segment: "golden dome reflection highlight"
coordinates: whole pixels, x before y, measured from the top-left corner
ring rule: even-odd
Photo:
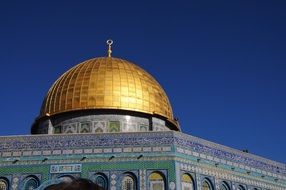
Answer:
[[[128,61],[122,59],[111,57],[102,57],[100,58],[96,58],[85,61],[75,66],[63,74],[52,86],[48,92],[42,105],[40,117],[62,113],[70,111],[93,109],[114,109],[127,110],[160,115],[166,118],[170,121],[174,122],[174,120],[171,106],[167,96],[160,84],[147,72],[138,66]]]

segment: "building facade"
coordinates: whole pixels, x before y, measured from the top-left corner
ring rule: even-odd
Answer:
[[[8,136],[0,137],[0,190],[22,190],[43,189],[50,184],[56,183],[78,177],[88,178],[107,189],[114,190],[205,190],[286,190],[286,165],[182,133],[178,121],[174,119],[171,105],[166,94],[158,82],[149,74],[137,65],[122,59],[111,57],[111,49],[112,41],[108,40],[108,56],[104,57],[91,59],[77,65],[66,72],[53,84],[43,102],[40,113],[33,124],[31,130],[31,135],[21,136]]]

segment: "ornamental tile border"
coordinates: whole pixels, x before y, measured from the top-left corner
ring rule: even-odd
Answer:
[[[286,176],[286,165],[284,164],[267,159],[251,154],[242,152],[231,148],[195,137],[178,132],[170,131],[165,131],[163,132],[146,132],[124,133],[113,133],[91,134],[72,134],[50,135],[39,135],[17,136],[10,136],[0,137],[0,149],[1,157],[12,157],[10,156],[18,157],[25,154],[20,152],[26,152],[25,155],[29,155],[31,151],[33,156],[41,155],[41,150],[44,155],[54,154],[52,155],[59,155],[63,153],[63,147],[69,147],[69,149],[75,149],[73,153],[80,153],[75,150],[78,149],[84,149],[85,153],[92,153],[91,149],[87,151],[88,147],[93,147],[97,148],[110,147],[118,148],[123,147],[123,152],[130,152],[133,150],[129,147],[137,147],[143,147],[143,152],[158,151],[162,151],[161,146],[168,145],[167,148],[173,145],[185,148],[194,153],[194,156],[199,156],[199,157],[211,160],[215,159],[219,159],[226,164],[232,164],[237,167],[237,165],[243,168],[247,167],[254,168],[264,171],[266,175],[273,173],[277,175],[281,175]],[[109,148],[104,150],[106,153],[110,152]],[[169,151],[170,147],[166,149]]]
[[[285,180],[286,178],[285,176],[278,175],[274,173],[267,172],[259,170],[260,169],[254,169],[256,168],[246,166],[241,164],[237,164],[232,162],[220,159],[214,159],[211,157],[207,156],[207,157],[203,155],[199,154],[195,154],[195,152],[190,151],[186,149],[180,148],[177,147],[177,152],[180,153],[190,156],[194,156],[198,158],[202,158],[207,159],[208,157],[208,160],[213,161],[215,160],[215,165],[218,165],[219,163],[226,164],[230,166],[234,166],[238,168],[240,168],[247,171],[251,171],[254,172],[259,173],[273,177],[283,179]]]
[[[277,190],[284,190],[286,186],[279,186],[276,184],[272,184],[265,180],[261,179],[253,178],[248,177],[250,176],[244,177],[243,175],[239,175],[233,172],[227,171],[220,171],[223,169],[213,168],[205,165],[203,166],[200,164],[196,164],[190,163],[187,161],[182,159],[178,161],[180,164],[180,170],[182,171],[196,173],[198,186],[202,185],[201,184],[200,181],[202,176],[212,176],[216,179],[231,181],[237,184],[246,184],[249,186],[253,186],[270,189]]]
[[[286,165],[281,163],[277,162],[261,157],[248,153],[244,153],[241,151],[228,147],[208,141],[195,137],[180,133],[175,132],[175,144],[184,147],[190,148],[192,151],[200,153],[200,155],[204,154],[208,154],[214,157],[223,159],[227,161],[228,160],[235,163],[236,162],[241,167],[248,166],[253,167],[277,174],[281,174],[286,177]]]

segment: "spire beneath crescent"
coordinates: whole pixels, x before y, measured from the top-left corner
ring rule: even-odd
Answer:
[[[108,57],[111,57],[112,52],[111,48],[112,49],[113,40],[109,39],[106,41],[106,42],[108,46]]]

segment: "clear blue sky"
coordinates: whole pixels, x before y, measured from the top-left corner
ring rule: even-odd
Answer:
[[[29,134],[31,124],[39,112],[40,106],[45,94],[54,81],[65,71],[76,64],[90,58],[106,55],[106,39],[110,38],[114,39],[113,55],[135,62],[153,75],[163,86],[169,97],[176,117],[180,119],[182,129],[186,133],[242,150],[247,149],[252,153],[281,162],[286,163],[286,86],[286,0],[260,0],[182,1],[117,1],[29,1],[7,1],[1,1],[0,12],[0,58],[1,70],[0,75],[1,135]]]

